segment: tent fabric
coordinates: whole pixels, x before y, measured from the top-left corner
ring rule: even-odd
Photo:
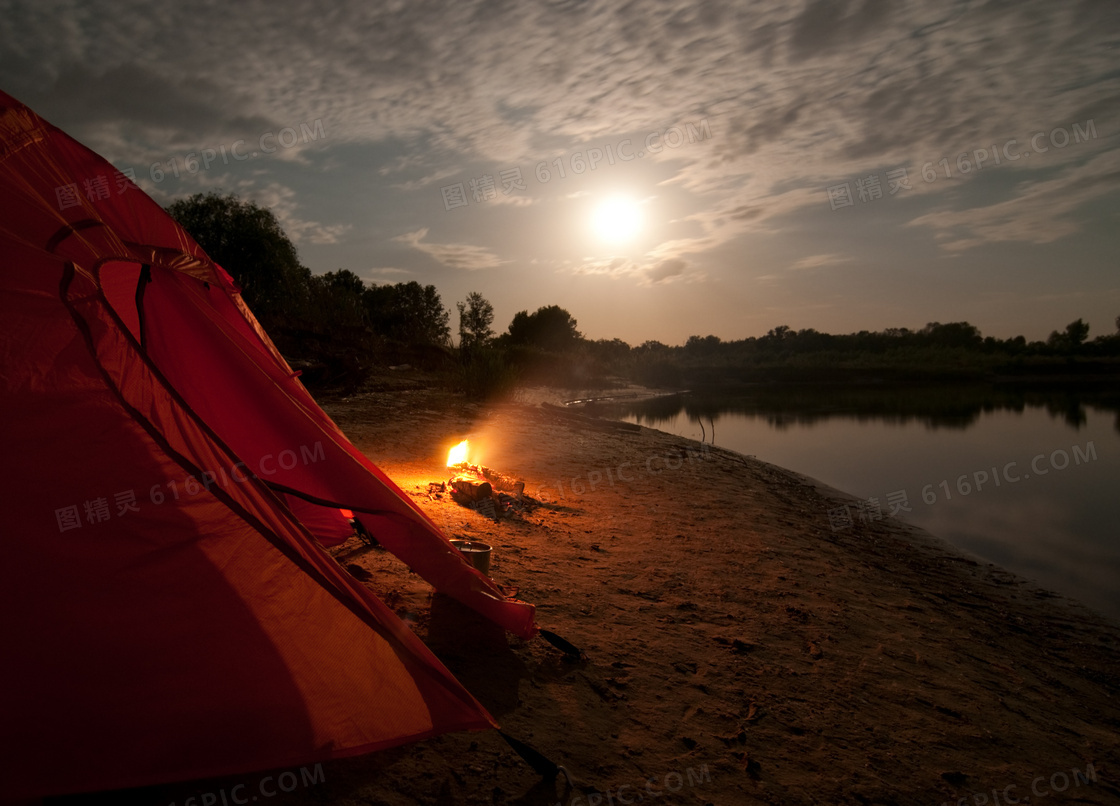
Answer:
[[[379,540],[430,582],[523,637],[535,634],[532,605],[508,600],[453,549],[439,530],[319,409],[244,305],[231,278],[126,175],[0,91],[0,392],[4,563],[0,564],[0,636],[6,660],[0,697],[5,736],[4,795],[25,798],[211,777],[363,753],[451,731],[492,729],[496,722],[386,606],[339,567],[319,545],[341,537],[343,507],[352,510]]]
[[[152,266],[152,280],[144,295],[145,316],[162,326],[144,334],[147,352],[195,411],[228,442],[247,465],[237,471],[259,474],[270,486],[332,509],[350,508],[379,542],[438,589],[460,600],[522,637],[535,635],[532,607],[508,601],[489,578],[470,568],[423,511],[349,441],[313,401],[285,363],[248,328],[221,290],[192,277]],[[189,343],[175,334],[194,333]],[[256,412],[251,420],[243,416],[247,409]]]

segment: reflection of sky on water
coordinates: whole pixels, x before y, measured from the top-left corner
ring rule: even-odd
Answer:
[[[921,417],[861,414],[841,406],[829,413],[705,412],[701,424],[709,442],[714,424],[716,444],[800,472],[862,498],[876,497],[887,512],[887,494],[905,490],[911,511],[905,518],[974,554],[1076,598],[1120,621],[1120,537],[1117,533],[1117,489],[1120,484],[1120,440],[1112,408],[1073,404],[1065,396],[1017,410],[985,405],[956,426],[943,416],[936,425]],[[701,422],[681,409],[674,414],[664,413],[655,421],[630,414],[626,419],[700,440]],[[1050,455],[1059,449],[1069,456],[1069,466],[1062,470],[1050,466]],[[956,482],[963,473],[973,490],[961,496]],[[1031,460],[1042,453],[1038,466],[1046,475],[1031,472]],[[976,473],[986,473],[989,479],[976,491]],[[1077,465],[1074,446],[1090,456]],[[926,487],[936,502],[925,504],[922,493]],[[821,512],[822,526],[829,528],[827,513]],[[1096,459],[1086,446],[1092,442]]]

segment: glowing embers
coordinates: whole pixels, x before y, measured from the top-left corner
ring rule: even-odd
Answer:
[[[449,450],[447,465],[454,473],[445,484],[438,484],[439,492],[448,490],[453,500],[495,520],[530,509],[536,502],[524,494],[525,483],[494,470],[470,462],[470,446],[466,439]],[[438,485],[429,485],[430,492]]]

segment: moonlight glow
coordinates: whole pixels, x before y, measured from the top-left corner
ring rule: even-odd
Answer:
[[[631,199],[624,197],[615,197],[605,201],[595,208],[592,218],[592,224],[595,231],[600,238],[613,243],[622,243],[630,240],[641,230],[642,218],[640,206]]]

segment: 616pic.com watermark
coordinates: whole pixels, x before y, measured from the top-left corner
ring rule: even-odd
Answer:
[[[685,787],[691,789],[711,782],[711,775],[705,763],[698,771],[690,767],[683,773],[674,771],[666,774],[660,779],[656,777],[650,777],[640,784],[624,784],[604,792],[591,792],[585,796],[577,794],[567,801],[558,802],[553,806],[615,806],[619,804],[626,806],[631,804],[656,802],[668,794],[680,793]]]
[[[1037,132],[1022,143],[1013,138],[1000,145],[995,143],[959,153],[953,161],[946,155],[935,161],[925,161],[920,170],[922,180],[927,184],[937,181],[940,176],[949,179],[954,175],[966,175],[974,171],[1030,157],[1033,152],[1024,146],[1029,142],[1034,154],[1042,154],[1054,149],[1061,150],[1071,144],[1078,144],[1097,138],[1094,119],[1088,119],[1083,129],[1080,124],[1072,123],[1072,134],[1066,127],[1056,127],[1048,133],[1044,131]],[[855,194],[849,181],[825,188],[832,211],[854,206],[857,198],[863,204],[883,198],[883,186],[878,173],[855,179]],[[909,171],[917,168],[900,167],[886,172],[888,195],[893,196],[903,190],[913,190]]]
[[[997,465],[956,476],[955,480],[945,479],[924,485],[921,490],[921,499],[926,505],[979,493],[985,489],[990,489],[1040,476],[1097,460],[1095,444],[1090,440],[1084,447],[1073,445],[1069,452],[1060,448],[1048,454],[1041,453],[1034,456],[1023,468],[1017,461],[1006,462],[1002,467]],[[827,510],[831,530],[835,532],[854,526],[855,520],[866,522],[884,519],[883,508],[878,497],[873,496],[851,505],[847,504]],[[913,512],[907,490],[899,490],[886,494],[887,518],[901,512]]]
[[[181,806],[240,806],[258,801],[262,798],[271,798],[325,782],[325,774],[322,763],[318,763],[310,770],[301,766],[298,771],[299,775],[292,771],[286,771],[261,778],[254,787],[242,783],[214,792],[207,792],[186,798]],[[173,802],[168,806],[179,806],[179,802]]]
[[[246,140],[238,139],[228,146],[222,144],[186,154],[182,159],[182,172],[191,175],[207,170],[221,158],[222,165],[229,165],[230,157],[239,162],[257,157],[259,153],[272,154],[280,148],[289,149],[301,142],[305,144],[327,138],[321,119],[316,119],[312,125],[300,123],[300,133],[294,127],[285,127],[276,132],[264,132],[257,140],[258,151],[246,145]],[[90,203],[97,204],[128,191],[137,189],[135,168],[127,168],[108,174],[102,173],[54,188],[59,211],[84,205],[83,198]],[[181,177],[179,157],[173,157],[167,160],[152,162],[147,173],[152,181],[159,184],[170,174],[177,179]]]
[[[686,462],[690,465],[707,460],[711,457],[711,446],[707,443],[701,443],[699,449],[686,448],[649,455],[644,461],[624,462],[612,467],[604,467],[587,471],[586,480],[582,474],[575,476],[568,480],[560,479],[550,485],[545,484],[538,487],[536,496],[542,500],[552,500],[552,490],[557,492],[556,499],[566,499],[565,488],[570,495],[581,496],[585,493],[595,491],[597,487],[606,486],[615,487],[616,479],[620,482],[632,482],[659,475],[666,470],[673,471],[680,469]]]
[[[1038,776],[1031,781],[1029,795],[1021,791],[1015,792],[1020,787],[1015,784],[1006,785],[1003,789],[992,789],[990,800],[987,792],[976,792],[960,798],[955,802],[943,802],[940,806],[1005,806],[1005,804],[1022,804],[1036,803],[1041,799],[1050,795],[1063,793],[1072,787],[1079,788],[1084,784],[1097,783],[1096,769],[1092,763],[1088,763],[1083,771],[1075,767],[1071,769],[1071,775],[1061,771],[1053,773],[1048,779],[1044,776]],[[1024,783],[1023,789],[1027,788]]]
[[[229,165],[229,156],[239,162],[254,158],[261,154],[271,154],[277,152],[278,148],[289,149],[301,142],[305,144],[326,138],[326,133],[321,119],[316,119],[312,124],[300,123],[300,132],[290,126],[282,128],[277,132],[269,131],[260,135],[256,144],[259,150],[250,150],[253,146],[246,146],[246,139],[239,139],[230,144],[228,154],[226,145],[220,144],[216,148],[208,147],[188,154],[182,159],[184,173],[194,174],[201,170],[208,170],[220,155],[223,165]],[[153,162],[149,168],[149,175],[152,181],[158,184],[169,174],[180,177],[179,158],[173,157],[165,161]],[[167,169],[162,168],[166,163]]]
[[[55,509],[56,522],[60,533],[110,521],[114,516],[118,518],[139,512],[144,498],[154,505],[177,501],[209,491],[216,486],[228,486],[232,483],[245,483],[251,480],[274,475],[281,470],[290,471],[300,464],[305,466],[327,460],[323,444],[320,440],[313,446],[299,446],[299,455],[292,449],[286,449],[274,454],[263,455],[257,460],[255,472],[242,460],[226,468],[202,471],[197,478],[193,475],[180,480],[169,480],[141,489],[139,497],[135,488],[114,492],[112,507],[106,495],[98,495],[86,500],[80,506],[74,503]]]

